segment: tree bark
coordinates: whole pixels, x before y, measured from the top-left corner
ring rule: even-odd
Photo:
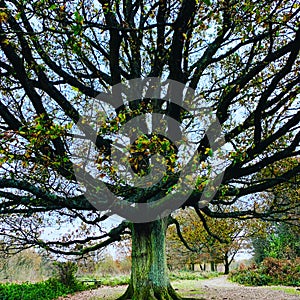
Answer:
[[[229,270],[230,264],[229,260],[228,255],[229,254],[225,253],[224,260],[224,268],[225,266],[224,274],[227,275],[229,274]]]
[[[229,264],[225,263],[225,267],[224,274],[227,275],[229,274]]]
[[[166,230],[168,225],[167,218],[148,223],[138,224],[132,224],[132,266],[131,281],[124,295],[119,298],[119,300],[131,299],[132,300],[180,300],[182,299],[171,286],[168,275],[167,262],[165,248]]]

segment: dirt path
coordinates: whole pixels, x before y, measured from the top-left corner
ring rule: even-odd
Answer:
[[[248,287],[228,281],[226,276],[218,276],[220,277],[204,280],[195,280],[191,281],[183,280],[179,280],[171,283],[181,296],[192,298],[199,300],[300,300],[300,292],[299,295],[287,293],[290,292],[295,293],[300,289],[283,287],[278,290],[278,287]],[[102,287],[96,290],[82,292],[66,298],[61,298],[58,300],[103,300],[101,299],[110,300],[114,300],[125,292],[127,286],[119,286],[117,287]]]
[[[300,292],[299,295],[287,293],[292,292],[296,293],[297,289],[289,287],[281,287],[279,291],[277,287],[250,287],[237,284],[231,282],[227,280],[227,276],[219,276],[219,277],[206,280],[197,281],[195,288],[196,291],[198,287],[202,294],[194,295],[195,298],[209,300],[209,299],[220,300],[257,300],[300,300]],[[188,295],[192,297],[192,293]]]

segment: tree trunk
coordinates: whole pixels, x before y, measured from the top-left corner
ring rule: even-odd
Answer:
[[[225,266],[224,274],[227,275],[229,274],[229,268],[230,264],[229,260],[228,255],[229,254],[225,253],[224,260],[224,268]]]
[[[180,300],[182,299],[171,286],[168,275],[167,262],[165,248],[166,230],[168,225],[167,222],[167,218],[161,220],[157,220],[149,223],[137,224],[132,224],[132,266],[131,281],[127,290],[124,295],[119,298],[119,300],[131,299],[132,300]]]
[[[211,267],[211,271],[214,272],[215,270],[215,265],[214,261],[211,261],[210,263]]]
[[[193,263],[191,263],[190,267],[190,271],[194,271],[195,269],[195,264]]]

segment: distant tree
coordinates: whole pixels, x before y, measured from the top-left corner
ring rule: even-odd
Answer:
[[[5,282],[6,281],[15,282],[36,281],[40,281],[48,278],[52,276],[53,272],[53,262],[46,258],[41,254],[32,249],[27,249],[13,255],[9,255],[4,251],[0,251],[0,280]]]
[[[254,235],[258,236],[264,229],[264,225],[262,222],[233,219],[226,218],[222,219],[209,218],[202,215],[200,218],[191,210],[180,212],[176,218],[176,227],[170,227],[168,236],[167,248],[169,251],[170,263],[183,260],[185,264],[190,263],[201,263],[201,259],[211,262],[211,270],[214,271],[217,263],[224,263],[224,273],[228,275],[230,265],[233,261],[237,253],[242,250],[246,250],[250,248],[249,239]]]
[[[119,98],[107,99],[99,116],[107,115],[100,123],[95,146],[99,156],[94,160],[98,176],[97,180],[118,197],[120,205],[127,201],[133,210],[143,203],[151,204],[176,190],[182,161],[173,142],[155,132],[139,136],[130,147],[128,162],[136,177],[140,178],[149,173],[151,157],[155,154],[165,155],[166,169],[162,180],[152,186],[137,186],[119,179],[123,169],[114,169],[112,154],[116,140],[116,133],[132,117],[160,113],[162,121],[169,117],[181,124],[174,130],[169,122],[164,131],[171,135],[184,128],[188,133],[200,133],[199,139],[194,143],[203,175],[193,174],[190,183],[194,191],[179,207],[192,207],[202,216],[213,218],[236,218],[292,221],[299,220],[297,209],[299,202],[286,199],[267,200],[259,194],[283,182],[291,181],[300,171],[300,164],[290,165],[284,172],[258,178],[260,170],[286,158],[299,156],[300,124],[299,95],[299,49],[300,45],[299,4],[297,0],[243,1],[230,0],[220,1],[169,0],[151,1],[33,0],[0,0],[0,140],[0,191],[1,235],[13,250],[36,246],[60,254],[83,256],[121,239],[122,235],[130,233],[132,238],[132,269],[131,282],[123,299],[182,299],[171,286],[168,278],[165,250],[165,237],[167,228],[174,220],[168,215],[146,223],[123,221],[108,232],[102,224],[113,212],[106,207],[99,211],[87,199],[84,188],[78,181],[74,173],[76,162],[71,152],[76,144],[90,139],[90,132],[75,130],[85,108],[93,106],[93,99],[102,92],[108,92],[115,85],[136,78],[156,77],[172,80],[196,91],[195,108],[206,106],[215,114],[222,128],[225,144],[220,153],[227,157],[221,185],[210,204],[200,202],[210,184],[207,176],[211,171],[210,160],[220,152],[213,150],[208,138],[179,105],[175,106],[168,101],[140,99],[140,102],[120,103]],[[57,240],[53,234],[41,236],[43,228],[66,229]],[[173,96],[181,96],[186,89],[176,94],[169,84]],[[78,147],[77,156],[82,156],[85,149]],[[98,197],[100,203],[106,200]]]
[[[267,249],[269,242],[266,237],[260,237],[262,236],[257,237],[255,236],[251,239],[251,243],[253,248],[253,258],[254,262],[258,264],[262,262],[266,257],[266,253],[265,249]]]

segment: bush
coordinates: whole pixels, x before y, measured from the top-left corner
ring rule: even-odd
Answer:
[[[69,287],[76,286],[77,281],[75,277],[75,275],[78,269],[77,264],[74,262],[68,261],[66,262],[55,262],[54,265],[56,267],[57,275],[57,279],[64,285]]]
[[[229,277],[232,281],[247,285],[279,285],[300,286],[300,258],[293,261],[289,260],[283,260],[272,258],[265,258],[259,266],[255,265],[250,266],[247,268],[242,268],[238,270],[234,270],[230,272]]]
[[[297,259],[293,261],[289,260],[283,260],[272,258],[266,258],[262,263],[261,267],[263,273],[268,274],[272,277],[275,284],[282,284],[296,286],[300,286],[300,258]]]
[[[258,286],[267,285],[273,280],[267,275],[258,273],[257,270],[253,270],[243,269],[245,270],[234,271],[230,272],[229,278],[233,281],[246,285],[251,285]]]

